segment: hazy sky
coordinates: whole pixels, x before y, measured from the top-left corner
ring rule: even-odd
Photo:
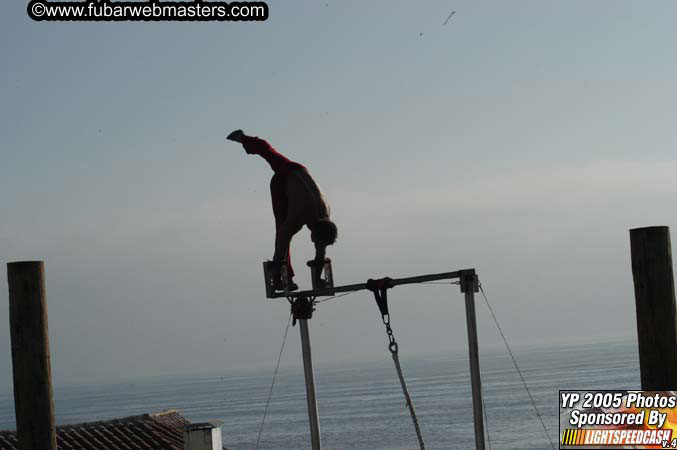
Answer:
[[[266,138],[283,153],[307,165],[328,196],[339,231],[339,242],[330,249],[337,284],[362,282],[371,277],[414,275],[475,267],[509,339],[519,345],[635,336],[628,228],[651,225],[677,226],[676,90],[675,1],[598,1],[271,1],[267,23],[34,23],[26,15],[26,1],[0,2],[0,137],[0,262],[20,260],[45,259],[53,372],[55,384],[166,373],[223,370],[251,366],[273,367],[289,312],[286,302],[265,300],[260,262],[272,256],[274,231],[268,186],[271,171],[264,161],[224,138],[235,127]],[[456,286],[399,287],[390,293],[393,324],[404,361],[409,354],[466,348],[464,301]],[[385,336],[375,303],[367,292],[320,304],[311,324],[314,355],[319,364],[359,357],[387,358]],[[0,286],[0,388],[12,385],[7,288],[4,274]],[[304,263],[313,253],[306,229],[294,239],[293,253],[302,286],[309,285]],[[481,350],[501,343],[484,305],[478,302]],[[301,364],[297,329],[293,328],[283,364]]]

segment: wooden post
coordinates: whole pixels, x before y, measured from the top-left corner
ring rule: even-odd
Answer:
[[[677,328],[674,283],[669,228],[664,226],[630,229],[632,269],[636,304],[637,329],[642,390],[677,390]]]
[[[56,440],[53,396],[51,376],[46,296],[44,276],[44,265],[42,261],[7,263],[9,294],[11,348],[13,367],[14,397],[18,444],[19,450],[56,450]]]

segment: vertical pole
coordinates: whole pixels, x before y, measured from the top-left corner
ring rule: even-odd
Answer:
[[[312,357],[308,321],[312,316],[313,308],[313,304],[309,299],[302,297],[298,297],[292,305],[292,311],[295,320],[299,321],[301,339],[304,370],[306,386],[307,402],[311,436],[312,450],[321,450],[321,445],[319,419],[317,407],[313,366],[312,365]]]
[[[664,226],[630,229],[632,271],[634,284],[639,355],[642,390],[670,390],[677,389],[677,329],[674,282],[669,228]]]
[[[468,339],[470,372],[474,418],[475,444],[477,450],[485,450],[482,393],[479,360],[478,341],[476,321],[474,294],[477,288],[477,277],[473,270],[473,274],[466,274],[462,275],[460,280],[461,286],[461,291],[465,293],[465,299]]]
[[[53,396],[51,375],[46,296],[44,273],[44,265],[42,261],[7,263],[8,278],[11,348],[13,367],[14,398],[18,443],[19,450],[56,450],[56,440]]]
[[[309,331],[307,320],[299,320],[300,329],[302,344],[302,349],[306,386],[308,409],[310,425],[312,448],[314,450],[321,450],[320,430],[318,413],[316,401],[315,385],[310,342]]]

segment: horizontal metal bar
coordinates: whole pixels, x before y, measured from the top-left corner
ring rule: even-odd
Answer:
[[[397,279],[393,279],[393,285],[397,286],[398,285],[411,284],[432,281],[447,279],[456,279],[460,278],[464,275],[475,275],[475,269],[466,269],[464,270],[435,274],[423,275]]]
[[[312,290],[296,291],[286,293],[282,292],[274,294],[273,298],[284,298],[291,297],[289,298],[308,297],[332,296],[338,293],[362,290],[366,289],[366,283],[359,284],[347,285],[330,288]]]
[[[367,283],[361,283],[322,289],[298,291],[286,293],[275,293],[273,298],[288,298],[310,297],[333,296],[339,293],[363,290],[367,289]],[[394,286],[440,280],[449,279],[459,279],[464,276],[474,276],[476,272],[474,268],[449,272],[408,277],[404,278],[392,279],[392,285]]]

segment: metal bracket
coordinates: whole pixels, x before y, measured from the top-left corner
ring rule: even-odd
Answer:
[[[274,265],[275,263],[272,261],[264,261],[263,264],[264,279],[267,298],[276,298],[276,292],[273,281]],[[285,286],[284,293],[289,293],[288,288],[287,271],[286,264],[282,264],[280,269],[280,273],[283,285]]]
[[[307,265],[311,270],[312,290],[321,289],[334,288],[333,272],[330,258],[325,258],[324,262],[317,262],[313,260],[307,262]]]
[[[461,293],[470,292],[479,292],[479,283],[477,275],[474,269],[464,270],[459,274],[459,281]]]
[[[294,326],[297,320],[308,320],[312,318],[313,311],[315,310],[314,306],[314,302],[308,298],[304,297],[298,297],[291,305],[291,310],[293,317],[293,324]]]

